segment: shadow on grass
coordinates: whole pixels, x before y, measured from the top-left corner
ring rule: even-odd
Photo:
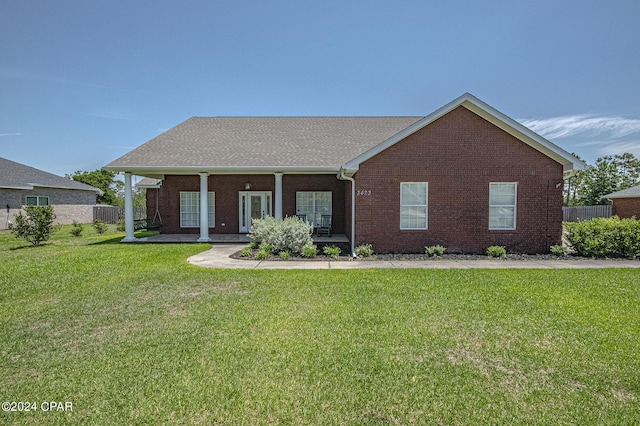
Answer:
[[[119,244],[124,237],[123,233],[119,235],[109,239],[103,240],[96,242],[88,244],[90,245],[94,245],[115,244]],[[137,238],[141,238],[153,236],[160,234],[156,231],[140,231],[142,232],[137,232],[133,235]]]

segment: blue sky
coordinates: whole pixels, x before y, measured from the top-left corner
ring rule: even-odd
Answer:
[[[209,1],[63,0],[7,0],[0,3],[0,156],[61,175],[80,170],[95,170],[191,116],[386,115],[427,115],[467,91],[591,163],[600,156],[631,152],[640,157],[640,1],[581,1],[405,1],[301,0],[281,1],[213,0]]]

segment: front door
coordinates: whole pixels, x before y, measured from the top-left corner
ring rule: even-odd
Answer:
[[[271,192],[267,191],[245,191],[239,193],[239,233],[249,233],[251,226],[252,219],[264,219],[267,215],[271,215]]]

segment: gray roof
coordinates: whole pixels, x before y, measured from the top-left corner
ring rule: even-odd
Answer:
[[[342,164],[379,144],[423,117],[193,117],[160,135],[104,167],[111,170],[126,170],[164,168],[215,169],[255,169],[259,168],[310,169],[326,169],[339,170]]]
[[[565,173],[585,168],[585,164],[574,156],[471,95],[466,93],[425,117],[193,117],[103,167],[108,170],[129,172],[144,176],[162,178],[162,174],[175,174],[205,172],[230,173],[298,172],[307,173],[331,173],[341,171],[353,175],[358,169],[360,164],[460,106],[464,107],[561,164]]]
[[[611,199],[620,198],[633,198],[640,197],[640,184],[632,187],[609,194],[604,196],[603,198]]]
[[[0,157],[0,188],[19,189],[25,189],[29,190],[35,187],[43,187],[90,191],[98,193],[102,192],[98,188],[44,171],[12,161]]]

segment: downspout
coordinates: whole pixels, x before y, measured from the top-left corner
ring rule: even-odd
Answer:
[[[351,177],[345,176],[345,170],[341,167],[339,178],[342,180],[347,180],[351,182],[351,236],[350,240],[351,248],[351,253],[353,258],[357,257],[355,253],[355,199],[356,201],[355,179]]]

